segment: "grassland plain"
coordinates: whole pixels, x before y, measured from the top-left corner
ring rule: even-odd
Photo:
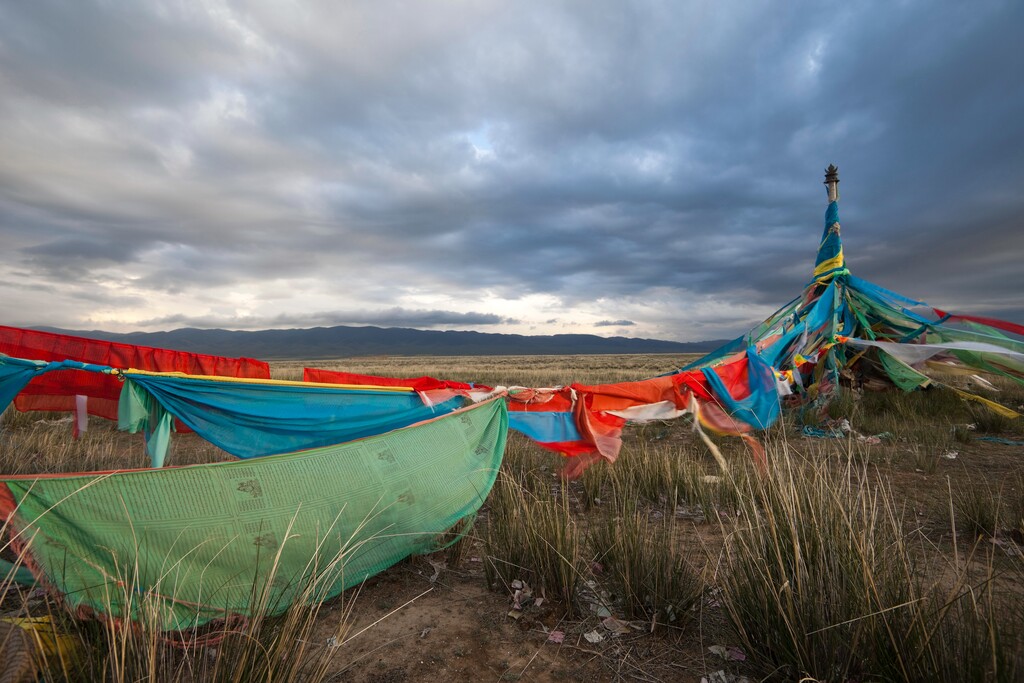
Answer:
[[[756,473],[736,440],[715,438],[733,467],[717,484],[704,479],[718,468],[686,420],[629,427],[618,463],[593,467],[577,482],[559,480],[560,459],[513,433],[495,490],[468,534],[444,552],[409,559],[319,608],[297,607],[282,618],[253,617],[245,628],[230,623],[214,628],[206,640],[177,646],[143,624],[131,629],[74,621],[51,596],[6,582],[0,607],[7,616],[50,615],[75,642],[76,659],[50,657],[42,676],[48,680],[340,680],[379,683],[441,679],[452,681],[701,681],[776,680],[897,681],[1020,680],[1024,606],[1024,450],[1022,421],[999,418],[941,388],[918,393],[843,393],[822,419],[847,419],[851,428],[841,439],[806,438],[790,414],[763,436],[771,461],[769,473]],[[676,368],[689,360],[681,356],[623,356],[358,358],[316,363],[317,367],[400,377],[426,375],[493,385],[545,386],[638,380]],[[65,416],[7,413],[0,443],[3,472],[53,472],[145,466],[140,441],[96,419],[77,442]],[[171,465],[228,458],[188,433],[174,439]],[[300,379],[303,363],[281,362],[271,368],[278,379]],[[1002,384],[998,400],[1015,408],[1024,403],[1021,388]]]

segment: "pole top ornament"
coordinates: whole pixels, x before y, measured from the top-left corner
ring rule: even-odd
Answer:
[[[826,171],[824,184],[826,185],[829,201],[833,202],[838,200],[838,184],[839,182],[838,169],[834,164],[830,164]]]
[[[834,164],[830,164],[826,171],[825,179],[824,184],[835,183],[839,183],[838,168]]]

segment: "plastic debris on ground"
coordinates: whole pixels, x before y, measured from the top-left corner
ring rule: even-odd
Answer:
[[[808,425],[803,426],[801,431],[804,437],[819,438],[845,438],[853,431],[850,423],[846,418],[835,420],[826,420],[816,427]]]
[[[614,634],[625,634],[629,633],[633,630],[628,622],[612,617],[607,617],[602,620],[602,624],[606,629]]]
[[[1024,446],[1024,440],[1015,440],[1003,437],[985,436],[976,437],[976,440],[1006,445],[1019,446]]]
[[[522,615],[524,607],[533,606],[539,606],[543,599],[538,599],[540,602],[535,602],[531,589],[528,584],[520,580],[515,580],[510,583],[510,588],[513,592],[511,610],[506,614],[511,618],[518,620]]]
[[[598,583],[592,580],[588,580],[585,584],[586,588],[580,590],[580,597],[588,606],[591,612],[601,618],[611,617],[612,613],[608,606],[611,602],[611,596],[609,592],[598,588]]]
[[[708,651],[724,659],[731,661],[746,661],[746,654],[738,647],[732,646],[713,645],[708,647]]]
[[[990,539],[992,544],[1002,549],[1007,556],[1014,557],[1024,557],[1024,552],[1019,545],[1012,540],[995,537]]]
[[[887,432],[883,432],[875,435],[864,435],[858,434],[857,437],[858,442],[864,443],[867,445],[878,445],[884,440],[891,439],[892,437],[891,433]]]
[[[734,674],[728,673],[723,670],[719,670],[711,673],[701,678],[701,683],[750,683],[750,679],[745,676],[738,676]]]

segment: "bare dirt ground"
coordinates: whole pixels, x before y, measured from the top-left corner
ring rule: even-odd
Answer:
[[[563,606],[547,601],[525,608],[517,619],[509,616],[513,599],[512,592],[486,587],[476,547],[461,569],[444,568],[444,553],[409,560],[368,581],[358,596],[352,633],[373,625],[345,646],[337,658],[342,680],[370,683],[393,683],[424,680],[469,681],[698,681],[709,672],[722,668],[721,660],[712,662],[703,644],[720,643],[723,626],[720,610],[709,600],[704,613],[693,628],[677,633],[650,635],[642,623],[625,635],[608,631],[596,615],[567,615]],[[323,619],[323,637],[328,637],[332,631],[330,612]],[[596,631],[603,639],[591,644],[585,636]],[[553,642],[551,634],[565,634],[560,643]]]
[[[721,511],[725,525],[683,511],[679,513],[680,543],[692,549],[692,564],[704,567],[709,592],[685,627],[650,633],[649,624],[633,623],[628,633],[612,633],[587,606],[568,615],[564,606],[545,599],[539,607],[527,607],[517,619],[512,617],[513,589],[499,586],[488,590],[484,577],[482,540],[474,540],[458,567],[448,567],[446,552],[410,559],[368,581],[357,596],[351,633],[370,627],[340,650],[337,657],[339,680],[374,683],[428,680],[477,681],[744,681],[745,668],[742,651],[734,650],[724,612],[715,599],[714,578],[728,523],[728,511]],[[955,460],[934,453],[934,462],[917,459],[881,466],[876,473],[887,480],[904,507],[907,523],[916,525],[936,556],[951,554],[954,539],[964,553],[975,543],[979,557],[994,551],[996,567],[1004,570],[1021,561],[1017,544],[1006,534],[980,540],[954,533],[950,519],[950,492],[968,485],[999,493],[1007,500],[1018,499],[1024,448],[977,441],[960,445]],[[796,438],[791,447],[821,451],[821,441]],[[323,637],[328,637],[333,626],[330,611],[323,618]],[[598,642],[588,642],[586,635],[596,633],[602,637]],[[487,524],[486,506],[476,528]],[[836,443],[833,450],[843,451],[843,444]],[[1009,580],[1019,572],[1008,571]],[[932,569],[941,574],[941,564]]]

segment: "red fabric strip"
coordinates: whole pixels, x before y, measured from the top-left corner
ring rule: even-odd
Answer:
[[[230,358],[147,347],[4,326],[0,326],[0,352],[18,358],[47,361],[72,360],[124,369],[131,368],[150,371],[265,379],[270,377],[269,364],[250,358]],[[34,378],[14,401],[17,410],[74,411],[76,394],[88,396],[88,414],[117,420],[117,403],[122,385],[115,377],[97,373],[61,369]]]
[[[487,391],[490,387],[459,382],[443,380],[425,376],[414,378],[396,378],[310,368],[303,368],[303,381],[319,383],[380,386],[409,387],[419,392],[441,389],[466,390],[475,389]]]
[[[977,323],[1019,335],[1024,336],[1024,325],[1022,325],[998,319],[975,316],[955,314],[950,314],[934,307],[933,310],[939,317],[948,317],[949,320],[964,320]]]

